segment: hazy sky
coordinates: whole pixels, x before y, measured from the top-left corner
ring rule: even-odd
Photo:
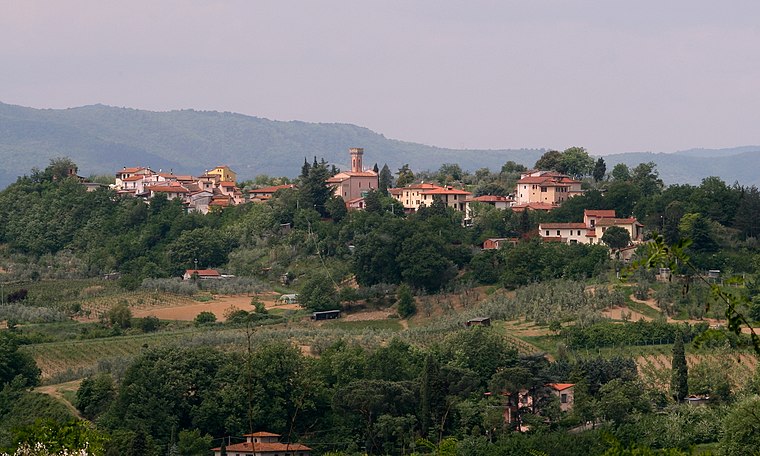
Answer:
[[[394,138],[446,147],[497,148],[586,146],[592,154],[632,151],[671,151],[695,147],[727,147],[760,143],[760,3],[756,1],[615,1],[533,0],[511,1],[436,0],[182,1],[68,1],[0,0],[0,101],[28,106],[61,108],[97,103],[154,110],[187,108],[238,112],[272,119],[355,123]]]

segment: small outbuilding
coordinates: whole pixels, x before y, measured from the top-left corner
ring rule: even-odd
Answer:
[[[297,304],[298,302],[298,294],[285,294],[281,296],[280,295],[279,301],[284,304]]]
[[[328,311],[321,311],[312,313],[311,319],[316,321],[323,320],[327,320],[336,319],[340,318],[341,314],[341,310],[330,310]]]
[[[465,323],[466,328],[467,327],[476,326],[489,326],[491,325],[491,321],[490,317],[478,317],[467,320]]]

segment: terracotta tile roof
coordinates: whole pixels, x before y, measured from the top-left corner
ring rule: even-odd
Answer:
[[[206,277],[213,276],[220,276],[221,274],[216,270],[211,269],[201,270],[188,269],[185,273],[191,275],[196,274],[201,277],[206,276]]]
[[[587,229],[587,226],[583,223],[540,223],[540,229]]]
[[[279,437],[282,435],[278,434],[264,431],[258,431],[258,432],[247,434],[243,434],[244,437]]]
[[[505,196],[491,195],[483,195],[476,197],[466,201],[471,202],[510,202],[514,200]]]
[[[146,177],[143,175],[135,175],[133,176],[127,177],[121,180],[124,182],[127,182],[138,181],[142,180]]]
[[[166,193],[189,193],[188,189],[182,186],[166,185],[153,185],[148,188],[151,192]]]
[[[458,189],[452,187],[440,188],[441,187],[421,192],[421,194],[426,195],[444,194],[467,195],[473,194],[464,190]]]
[[[604,218],[615,218],[616,214],[615,210],[590,210],[586,209],[584,212],[584,216]]]
[[[249,190],[249,193],[259,193],[268,194],[266,193],[272,194],[279,190],[284,189],[295,188],[295,184],[283,184],[285,185],[280,185],[260,188],[254,189]]]
[[[230,202],[229,198],[220,198],[216,197],[209,202],[209,206],[227,207],[230,206]]]
[[[513,206],[512,209],[515,211],[520,211],[524,209],[539,210],[544,210],[548,211],[554,209],[559,206],[547,203],[533,202],[530,203],[526,203]]]
[[[219,185],[223,187],[234,187],[237,185],[233,182],[228,181],[224,181],[219,184]]]
[[[301,444],[295,443],[288,444],[276,442],[269,443],[265,442],[254,443],[248,442],[242,442],[244,443],[233,444],[226,447],[227,453],[236,452],[260,453],[269,452],[273,453],[278,452],[287,452],[289,453],[302,451],[303,452],[309,452],[313,450],[311,448]],[[211,450],[216,452],[220,451],[222,447],[218,447]]]
[[[596,226],[610,226],[625,225],[636,224],[641,225],[636,218],[630,217],[632,218],[602,218],[596,222]]]
[[[390,194],[395,195],[399,195],[403,194],[404,189],[402,188],[389,188],[388,191]]]
[[[558,391],[561,391],[569,388],[574,387],[574,384],[568,383],[551,383],[547,385],[547,386]]]
[[[147,168],[139,167],[126,167],[121,170],[117,171],[116,174],[131,173],[135,173],[145,169]]]
[[[409,189],[432,189],[443,188],[439,186],[434,184],[428,183],[426,183],[422,182],[424,183],[411,184],[404,188]]]

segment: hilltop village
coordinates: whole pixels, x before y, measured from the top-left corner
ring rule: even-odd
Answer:
[[[436,202],[463,214],[463,224],[471,224],[474,217],[473,206],[487,205],[499,210],[523,211],[528,210],[548,212],[558,207],[570,198],[583,194],[582,182],[555,171],[534,169],[521,172],[513,192],[508,195],[486,195],[474,196],[472,192],[453,186],[421,182],[385,189],[390,196],[401,204],[405,213],[414,213],[422,207],[430,207]],[[119,195],[136,197],[148,200],[160,194],[170,200],[179,199],[188,211],[195,211],[205,214],[216,208],[223,208],[246,203],[261,203],[269,200],[280,190],[296,188],[295,183],[247,189],[247,196],[236,184],[237,174],[227,166],[218,166],[197,177],[154,171],[148,167],[125,167],[115,173],[115,183],[111,186]],[[617,218],[614,210],[585,211],[583,221],[568,223],[543,223],[538,228],[538,235],[546,241],[589,244],[598,243],[608,227],[621,227],[629,233],[630,244],[625,247],[634,247],[643,240],[643,225],[633,217]],[[333,195],[342,199],[349,211],[365,209],[367,194],[380,189],[379,172],[364,166],[364,148],[349,148],[350,170],[337,171],[325,181]],[[485,248],[492,248],[503,242],[515,242],[516,239],[497,238],[485,240]]]

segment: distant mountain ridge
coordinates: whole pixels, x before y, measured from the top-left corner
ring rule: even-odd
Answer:
[[[304,159],[323,158],[337,165],[347,166],[349,147],[364,147],[366,165],[387,163],[393,171],[407,162],[413,170],[434,170],[444,163],[458,163],[464,169],[471,170],[486,167],[497,170],[509,159],[531,167],[543,153],[544,149],[462,150],[436,147],[391,139],[365,128],[350,124],[276,121],[227,112],[185,110],[160,112],[96,105],[65,109],[38,109],[0,103],[0,189],[35,167],[44,168],[52,157],[69,156],[79,165],[80,174],[111,174],[125,166],[145,166],[187,174],[198,174],[217,165],[226,164],[238,172],[239,179],[248,179],[260,174],[294,176],[298,174]],[[698,183],[704,177],[716,174],[731,184],[736,180],[745,185],[760,185],[760,177],[753,172],[760,163],[760,147],[743,147],[719,151],[695,150],[669,154],[635,153],[604,156],[610,170],[617,161],[632,165],[653,160],[667,183]]]

